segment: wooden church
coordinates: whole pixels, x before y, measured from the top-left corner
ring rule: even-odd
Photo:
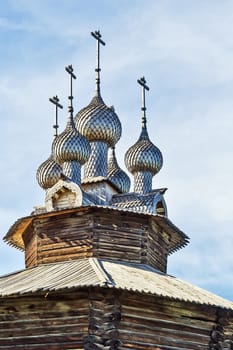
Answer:
[[[163,165],[162,154],[149,138],[147,128],[145,93],[149,89],[144,78],[137,80],[142,90],[142,125],[138,140],[125,154],[125,166],[134,177],[133,191],[130,192],[130,178],[118,165],[115,152],[115,146],[121,136],[121,123],[113,107],[108,107],[102,99],[100,89],[100,46],[105,44],[98,31],[91,33],[97,41],[96,92],[90,103],[75,115],[73,109],[73,82],[76,77],[71,65],[66,68],[70,81],[68,120],[65,130],[58,134],[56,121],[54,138],[49,158],[38,167],[37,174],[38,183],[45,191],[44,205],[36,208],[31,215],[18,219],[9,230],[4,239],[10,245],[24,251],[26,269],[0,277],[0,349],[8,350],[13,349],[48,350],[66,349],[105,350],[233,350],[233,303],[213,294],[167,274],[167,257],[188,244],[189,238],[168,219],[164,195],[166,188],[152,189],[152,179]],[[50,100],[55,104],[57,115],[59,100],[56,96]]]

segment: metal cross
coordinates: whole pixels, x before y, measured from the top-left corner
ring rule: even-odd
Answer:
[[[49,101],[55,105],[55,119],[53,127],[54,129],[54,136],[55,138],[58,134],[58,126],[59,128],[58,121],[58,108],[62,108],[61,109],[64,107],[60,104],[59,103],[59,99],[57,95],[50,98],[49,97]]]
[[[68,65],[65,69],[68,73],[70,76],[70,96],[68,96],[68,98],[70,101],[70,106],[68,108],[69,111],[72,115],[73,111],[73,79],[76,79],[76,77],[74,73],[72,72],[74,71],[72,65]]]
[[[100,70],[101,72],[100,65],[100,45],[101,43],[104,47],[105,46],[105,42],[101,39],[102,35],[101,37],[100,31],[94,31],[96,32],[91,32],[91,34],[97,41],[96,51],[97,55],[96,60],[96,68],[95,70],[97,74],[96,75],[96,79],[97,91],[99,94],[100,90]]]
[[[145,90],[149,91],[149,87],[146,84],[145,76],[141,78],[136,81],[142,86],[142,108],[141,106],[142,114],[142,123],[144,127],[146,124],[146,114],[145,97]]]

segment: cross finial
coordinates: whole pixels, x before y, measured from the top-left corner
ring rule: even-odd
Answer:
[[[68,110],[71,114],[73,117],[73,79],[76,79],[76,77],[74,73],[72,72],[74,71],[72,65],[68,65],[65,69],[68,73],[70,76],[70,96],[68,96],[68,98],[70,101],[70,106],[68,106]]]
[[[105,46],[105,42],[101,39],[102,35],[101,37],[100,31],[94,31],[96,32],[91,32],[91,35],[95,38],[97,42],[96,51],[97,56],[96,59],[96,70],[95,68],[96,74],[96,87],[97,93],[99,96],[100,92],[100,70],[101,72],[100,65],[100,45],[101,43],[104,47]]]
[[[54,136],[55,138],[58,134],[58,126],[59,128],[58,121],[58,108],[62,108],[61,109],[64,107],[60,104],[59,103],[59,99],[57,95],[50,98],[49,97],[49,101],[55,105],[55,119],[53,127],[54,129]]]
[[[145,127],[146,127],[146,114],[145,97],[145,90],[149,91],[149,87],[146,84],[145,76],[141,78],[136,81],[142,86],[142,108],[141,106],[142,114],[142,126]]]

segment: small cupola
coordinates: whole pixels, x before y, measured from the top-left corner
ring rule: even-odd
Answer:
[[[53,155],[51,154],[49,158],[40,165],[37,171],[36,176],[39,185],[45,190],[49,189],[50,188],[56,184],[59,180],[62,172],[62,169],[60,165],[53,159]]]
[[[115,147],[111,147],[113,148],[109,148],[108,155],[108,171],[107,176],[109,181],[118,189],[120,193],[125,193],[129,192],[130,188],[130,179],[128,175],[119,167],[116,157],[115,151]]]
[[[50,156],[50,157],[40,165],[37,171],[36,176],[38,184],[45,190],[49,189],[50,188],[56,184],[59,180],[61,176],[62,170],[61,166],[54,160],[54,156],[52,152]],[[58,121],[58,108],[63,108],[63,107],[59,102],[58,96],[57,95],[52,98],[48,99],[55,105],[55,124],[53,125],[54,129],[54,139],[56,139],[57,135],[58,124],[57,119]]]
[[[142,78],[137,81],[142,87],[142,128],[141,133],[137,142],[132,146],[128,150],[125,155],[125,162],[126,166],[130,173],[132,173],[134,177],[134,192],[138,193],[143,194],[151,192],[152,188],[152,180],[153,176],[159,172],[162,167],[163,163],[163,159],[161,151],[150,141],[148,134],[147,127],[145,99],[145,90],[150,90],[146,83],[145,77]]]
[[[52,148],[55,159],[62,167],[62,171],[66,178],[79,185],[81,184],[81,166],[88,160],[90,153],[90,146],[86,138],[78,132],[75,126],[73,118],[73,106],[72,99],[73,101],[72,88],[72,80],[77,78],[76,77],[73,72],[73,68],[70,64],[66,69],[70,76],[70,82],[71,92],[69,97],[70,103],[68,110],[69,113],[66,127],[64,131],[56,137],[53,143]]]

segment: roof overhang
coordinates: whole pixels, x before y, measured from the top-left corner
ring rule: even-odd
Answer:
[[[163,230],[164,230],[169,237],[169,248],[168,250],[170,254],[178,250],[187,245],[189,241],[189,237],[174,225],[168,218],[163,216],[143,213],[136,212],[125,209],[119,208],[114,208],[102,206],[83,206],[75,208],[59,210],[37,214],[32,215],[18,219],[11,227],[3,239],[6,242],[10,245],[20,250],[24,250],[23,234],[33,222],[33,220],[38,219],[66,215],[70,213],[81,212],[85,213],[90,212],[101,211],[106,212],[119,212],[126,213],[131,216],[142,216],[150,218],[154,222]]]
[[[48,264],[44,264],[0,277],[0,298],[13,297],[17,297],[29,295],[31,296],[40,294],[45,295],[55,292],[65,292],[79,290],[83,288],[97,287],[104,288],[108,288],[150,295],[180,302],[219,307],[233,311],[233,302],[224,299],[212,293],[157,270],[147,265],[123,262],[118,262],[105,259],[87,258],[77,260]]]

